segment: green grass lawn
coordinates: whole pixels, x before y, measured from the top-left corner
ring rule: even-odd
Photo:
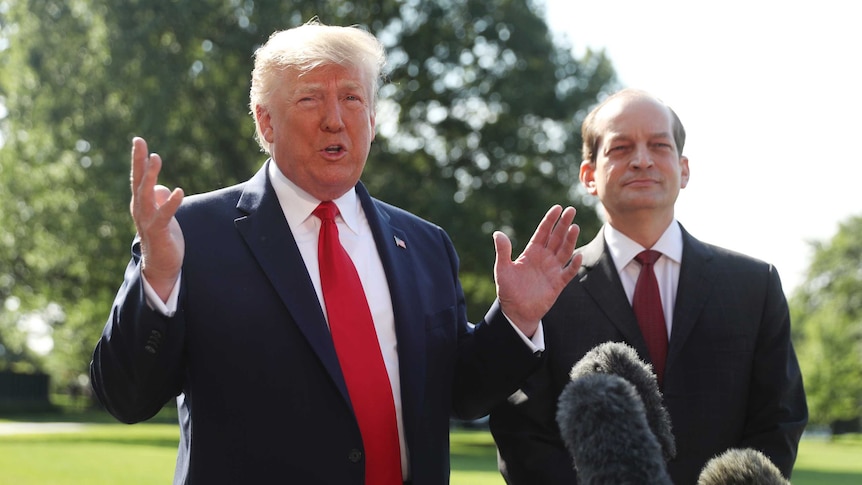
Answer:
[[[77,421],[98,421],[81,431],[45,434],[0,435],[0,484],[31,485],[146,485],[171,483],[175,461],[178,433],[176,424],[161,422],[132,425],[115,424],[97,415]],[[833,440],[807,439],[801,443],[799,457],[792,481],[794,485],[862,485],[862,436],[850,436]],[[497,471],[495,448],[487,430],[452,430],[452,485],[504,485]]]
[[[799,452],[792,479],[793,485],[813,485],[817,484],[832,485],[857,485],[862,484],[862,435],[841,435],[830,441],[823,439],[803,439],[800,445]]]
[[[138,485],[171,484],[178,440],[177,425],[164,424],[147,424],[132,426],[117,424],[91,424],[81,432],[0,436],[0,483],[20,485]]]
[[[803,439],[800,445],[799,453],[792,479],[792,485],[862,485],[862,435],[844,435],[829,441],[822,439]],[[496,468],[496,452],[490,435],[484,431],[465,431],[452,432],[452,485],[505,485]]]
[[[451,485],[505,485],[504,481],[497,470],[496,449],[489,432],[481,430],[467,430],[453,429],[450,434],[451,438]]]

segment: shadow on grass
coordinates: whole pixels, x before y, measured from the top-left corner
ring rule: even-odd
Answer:
[[[795,485],[813,485],[818,484],[841,485],[859,485],[862,481],[862,473],[838,472],[834,472],[814,470],[794,469],[791,482]]]
[[[138,446],[161,447],[173,449],[177,449],[179,440],[175,438],[155,436],[151,437],[141,436],[121,437],[123,436],[102,436],[85,433],[74,433],[31,435],[25,437],[19,438],[19,442],[25,442],[29,444],[72,445],[103,444],[126,446]],[[13,437],[6,437],[7,440],[16,439]]]
[[[0,413],[0,421],[45,423],[48,422],[59,422],[105,424],[116,424],[120,422],[104,410],[99,408],[94,408],[81,411],[66,411],[62,410],[55,412],[23,413],[10,413],[4,414]],[[176,407],[166,406],[154,417],[146,421],[147,423],[162,424],[175,424],[179,421]]]
[[[63,411],[48,413],[21,413],[0,415],[0,420],[16,423],[73,423],[93,425],[74,432],[56,432],[49,430],[30,433],[13,434],[0,436],[0,441],[34,444],[71,445],[101,444],[127,446],[146,446],[176,449],[179,441],[178,433],[177,412],[176,407],[165,407],[159,414],[139,425],[123,425],[107,412],[99,408],[80,411]],[[153,428],[147,425],[158,425]]]

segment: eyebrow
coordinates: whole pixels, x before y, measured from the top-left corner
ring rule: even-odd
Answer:
[[[362,83],[348,80],[338,82],[337,91],[357,91],[365,94],[367,93],[367,89]],[[294,89],[294,93],[303,94],[314,93],[325,89],[325,83],[306,83]]]

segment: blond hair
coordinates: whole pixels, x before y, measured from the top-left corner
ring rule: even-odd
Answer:
[[[325,65],[337,65],[363,69],[372,81],[369,90],[369,98],[376,101],[378,88],[385,63],[385,50],[377,38],[371,34],[357,27],[328,26],[321,23],[316,17],[301,26],[273,33],[264,45],[257,49],[254,55],[255,61],[252,73],[249,106],[255,121],[256,132],[255,138],[265,152],[270,153],[270,144],[264,139],[255,114],[258,106],[268,108],[272,97],[280,85],[285,70],[293,70],[303,73]]]

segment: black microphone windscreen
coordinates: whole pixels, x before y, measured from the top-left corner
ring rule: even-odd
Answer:
[[[635,349],[625,343],[617,342],[605,342],[595,347],[584,355],[571,369],[570,378],[574,380],[579,377],[597,373],[616,375],[626,380],[634,386],[642,401],[646,412],[646,420],[661,446],[664,459],[668,460],[676,456],[676,448],[675,439],[672,433],[670,416],[664,406],[655,375],[650,366],[640,359]]]
[[[619,484],[638,484],[671,485],[658,441],[650,429],[645,417],[644,406],[634,386],[621,377],[609,374],[593,374],[579,377],[567,384],[560,396],[556,418],[561,431],[561,436],[573,459],[580,485]]]

